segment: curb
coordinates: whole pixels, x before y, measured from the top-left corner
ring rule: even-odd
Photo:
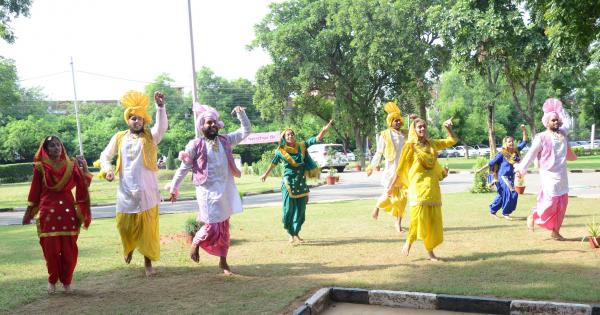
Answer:
[[[572,169],[567,171],[570,173],[591,173],[600,172],[600,169]],[[450,169],[449,174],[474,174],[474,171],[470,170],[451,170]],[[539,173],[537,171],[528,171],[528,175],[529,174]]]
[[[318,314],[333,302],[341,302],[359,304],[364,304],[432,310],[442,310],[460,312],[515,315],[520,314],[538,314],[565,315],[569,314],[582,315],[600,315],[600,305],[543,301],[519,300],[502,299],[486,297],[468,296],[385,290],[370,290],[355,288],[326,287],[320,289],[301,305],[293,311],[293,315]]]

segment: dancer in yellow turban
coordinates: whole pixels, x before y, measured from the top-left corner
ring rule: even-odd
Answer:
[[[160,196],[156,174],[157,168],[157,146],[163,137],[168,127],[166,111],[164,104],[164,95],[158,91],[153,94],[157,106],[156,113],[156,123],[151,129],[146,127],[153,122],[147,111],[149,104],[149,98],[140,92],[130,91],[125,94],[121,101],[125,108],[124,119],[130,129],[115,134],[100,156],[101,172],[108,181],[113,181],[116,172],[120,177],[119,185],[117,193],[116,214],[117,227],[121,237],[125,262],[129,264],[132,258],[133,251],[137,248],[144,257],[146,276],[153,276],[156,272],[152,266],[152,262],[160,259],[159,220],[159,210]],[[116,154],[116,166],[113,170],[111,161]]]
[[[447,175],[447,169],[443,169],[437,161],[437,152],[455,144],[458,140],[452,130],[452,122],[450,118],[443,124],[449,134],[448,138],[436,140],[428,138],[426,122],[418,117],[411,123],[407,141],[405,143],[393,183],[389,188],[388,193],[392,195],[397,186],[408,187],[408,197],[410,208],[410,224],[407,238],[402,250],[403,254],[408,255],[413,242],[417,239],[423,240],[430,260],[435,261],[439,260],[432,250],[443,242],[443,236],[440,181]]]
[[[380,135],[377,139],[377,150],[372,159],[370,164],[367,168],[367,176],[371,176],[374,168],[379,165],[382,157],[385,157],[385,168],[382,175],[381,183],[384,188],[382,195],[379,198],[372,213],[374,219],[378,219],[379,209],[383,209],[394,217],[394,223],[398,232],[402,232],[401,223],[406,204],[406,187],[395,187],[390,198],[387,194],[387,189],[390,185],[394,177],[407,135],[407,131],[401,129],[404,123],[400,110],[396,103],[392,102],[385,103],[384,109],[387,113],[386,121],[388,128],[380,133]]]

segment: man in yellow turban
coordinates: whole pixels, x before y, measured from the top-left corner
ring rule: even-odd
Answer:
[[[381,184],[385,188],[378,200],[372,214],[373,219],[378,219],[379,209],[381,209],[392,214],[395,219],[395,225],[398,232],[402,232],[401,222],[406,204],[406,192],[405,187],[396,189],[390,198],[387,194],[387,188],[394,176],[407,135],[406,130],[402,130],[403,122],[400,110],[395,102],[389,102],[385,104],[384,109],[387,113],[386,122],[389,129],[383,130],[377,140],[377,150],[372,159],[370,164],[367,168],[367,176],[371,175],[375,166],[379,166],[382,156],[385,158],[385,168],[382,175]]]
[[[149,98],[145,95],[136,91],[129,91],[123,96],[121,103],[125,108],[124,119],[130,129],[115,134],[100,156],[101,174],[105,174],[106,180],[113,181],[116,172],[120,175],[116,206],[116,222],[122,241],[124,260],[128,265],[131,261],[133,252],[136,248],[144,256],[146,276],[153,276],[156,272],[152,266],[152,262],[160,259],[159,220],[159,209],[160,197],[156,173],[158,169],[157,164],[157,146],[162,139],[168,127],[168,123],[165,106],[164,95],[158,91],[153,94],[156,105],[156,122],[152,128],[147,128],[152,122],[152,117],[148,114]],[[111,161],[116,154],[116,166],[113,170]]]

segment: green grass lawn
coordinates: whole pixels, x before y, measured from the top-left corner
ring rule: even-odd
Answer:
[[[143,274],[143,260],[137,252],[130,266],[122,263],[120,243],[113,219],[95,220],[89,230],[81,233],[79,240],[79,260],[73,285],[76,292],[71,296],[60,293],[52,296],[45,293],[47,275],[34,226],[0,226],[0,271],[0,313],[43,313],[49,308],[66,314],[93,313],[113,314],[150,313],[260,314],[288,313],[320,287],[336,286],[514,298],[584,302],[599,302],[600,294],[597,285],[600,275],[600,253],[589,248],[589,243],[580,241],[586,233],[585,223],[594,215],[600,214],[597,206],[599,199],[570,198],[568,211],[561,232],[570,241],[558,242],[549,239],[549,232],[541,229],[531,232],[526,229],[524,218],[536,200],[534,195],[524,195],[515,214],[516,220],[492,219],[487,212],[487,207],[494,194],[444,194],[444,213],[445,241],[436,250],[436,254],[446,261],[436,263],[428,261],[421,241],[416,242],[409,257],[402,256],[400,250],[406,235],[396,234],[389,216],[382,212],[378,221],[372,220],[370,214],[374,200],[315,204],[309,204],[306,221],[301,234],[307,242],[298,246],[289,245],[280,221],[280,207],[251,208],[231,218],[232,245],[228,259],[236,276],[227,277],[220,274],[217,258],[201,252],[201,263],[195,264],[188,257],[189,246],[174,236],[182,232],[184,220],[194,214],[163,215],[160,219],[162,241],[160,262],[155,263],[160,274],[155,278],[147,280]]]
[[[600,169],[600,156],[581,156],[575,161],[568,161],[567,166],[569,170],[580,169]],[[477,159],[455,158],[440,158],[439,161],[443,166],[447,164],[450,170],[473,170],[476,160]],[[531,169],[533,170],[533,165]]]
[[[25,208],[27,204],[27,199],[29,191],[30,183],[26,183],[4,184],[0,186],[0,208]],[[236,178],[237,187],[240,192],[245,194],[252,193],[260,193],[272,190],[275,188],[280,188],[281,182],[281,177],[269,177],[264,183],[260,181],[259,176],[251,175],[242,175],[240,178]],[[112,182],[94,177],[90,189],[91,201],[93,205],[114,204],[116,197],[116,192],[118,184],[118,178]],[[195,189],[191,180],[191,174],[189,172],[180,189],[180,198],[195,198]],[[171,180],[175,171],[161,170],[158,175],[160,188],[164,198],[168,198],[167,194],[163,187]]]

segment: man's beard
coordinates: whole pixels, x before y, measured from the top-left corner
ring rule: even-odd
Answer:
[[[143,129],[144,131],[144,127],[143,125],[138,129],[137,130],[132,127],[130,127],[130,131],[131,133],[138,134],[142,133]]]
[[[217,137],[218,133],[218,128],[214,127],[208,127],[210,128],[202,129],[202,131],[203,133],[206,138],[210,140],[214,140]]]

